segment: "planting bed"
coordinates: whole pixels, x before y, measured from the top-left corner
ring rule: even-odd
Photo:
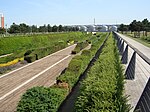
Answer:
[[[105,44],[103,50],[99,49],[102,44],[107,36],[106,32],[105,34],[95,35],[90,38],[89,41],[91,41],[91,49],[87,50],[83,50],[81,54],[74,57],[69,64],[68,68],[58,77],[57,78],[57,83],[51,87],[50,88],[38,87],[33,88],[27,91],[22,97],[22,98],[19,103],[17,109],[17,111],[25,111],[30,109],[30,108],[34,111],[50,111],[55,112],[61,108],[59,107],[64,105],[63,104],[67,97],[72,91],[77,84],[79,80],[80,80],[81,85],[79,87],[80,90],[78,91],[79,95],[75,102],[74,108],[72,110],[76,112],[97,112],[102,111],[109,112],[128,112],[130,109],[129,105],[127,105],[126,97],[123,95],[124,87],[124,78],[121,65],[119,58],[119,56],[115,42],[111,34]],[[87,75],[83,80],[81,80],[80,79],[83,74],[84,74],[85,70],[88,70]],[[91,60],[94,60],[93,66],[89,69],[87,69],[88,66]],[[99,55],[100,51],[101,53],[99,58]],[[42,90],[44,92],[41,92],[41,88]],[[70,112],[70,110],[66,111]],[[29,99],[28,97],[29,94]]]

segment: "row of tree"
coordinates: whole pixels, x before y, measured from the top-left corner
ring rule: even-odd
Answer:
[[[78,27],[68,26],[61,26],[63,25],[56,26],[58,25],[51,26],[50,24],[37,27],[38,26],[34,25],[30,26],[24,23],[19,24],[19,25],[14,23],[9,27],[11,28],[5,29],[0,28],[0,34],[5,34],[7,29],[7,32],[11,34],[20,33],[33,33],[48,32],[64,32],[73,31],[77,31],[79,30]]]
[[[143,36],[146,36],[147,38],[147,32],[149,32],[150,30],[150,23],[148,19],[143,19],[145,20],[141,21],[134,20],[128,25],[121,24],[119,28],[117,29],[123,33],[125,32],[126,33],[129,31],[131,31],[131,33],[134,33],[134,37],[140,37],[141,32],[143,32]]]

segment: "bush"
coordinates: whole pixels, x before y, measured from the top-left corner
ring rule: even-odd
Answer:
[[[68,83],[71,88],[74,86],[74,85],[78,80],[80,76],[85,70],[93,56],[94,56],[96,52],[99,48],[103,42],[106,36],[106,34],[104,34],[101,39],[102,40],[96,41],[94,40],[98,38],[93,38],[95,39],[91,40],[97,42],[93,44],[95,45],[91,46],[95,48],[91,48],[90,50],[83,50],[81,55],[78,55],[73,58],[69,64],[69,65],[64,74],[63,74],[58,77],[57,76],[57,80]],[[79,48],[79,47],[75,47],[78,48]],[[79,46],[79,44],[77,45]]]
[[[65,98],[67,94],[67,90],[62,88],[57,88],[53,87],[49,88],[41,87],[35,87],[33,88],[32,88],[28,90],[27,91],[22,97],[22,98],[19,102],[17,108],[17,112],[56,112],[61,103]]]
[[[27,50],[25,54],[23,55],[25,56],[30,55],[32,52],[32,50]]]
[[[37,61],[37,55],[33,54],[32,55],[28,55],[24,57],[24,61],[25,60],[29,63],[31,63],[35,61],[36,59]]]
[[[69,64],[67,69],[66,70],[65,74],[63,74],[58,77],[57,76],[57,80],[59,80],[63,82],[65,82],[69,84],[69,87],[73,87],[73,86],[77,81],[79,77],[82,72],[83,66],[82,57],[81,56],[77,56],[73,58]]]
[[[83,49],[89,45],[90,44],[86,41],[80,43],[79,44],[78,42],[75,48],[72,52],[72,54],[77,54],[78,53]]]
[[[125,103],[127,103],[126,98],[127,97],[123,96],[123,90],[124,78],[122,69],[119,58],[119,53],[118,55],[117,49],[113,40],[111,36],[107,41],[98,60],[91,69],[88,73],[87,77],[82,83],[80,89],[80,95],[79,95],[75,105],[75,112],[82,112],[86,111],[91,112],[97,112],[101,111],[108,112],[128,112],[130,109],[128,105]]]
[[[88,56],[92,57],[91,56],[91,51],[89,50],[83,50],[81,55]]]
[[[100,38],[103,40],[97,41],[96,42],[94,38],[93,41],[95,41],[95,49],[93,50],[90,49],[90,52],[88,50],[86,51],[82,51],[85,52],[81,54],[74,57],[69,64],[68,67],[63,74],[58,77],[57,78],[57,84],[59,85],[54,85],[53,87],[49,88],[38,87],[27,91],[22,97],[22,98],[18,105],[17,110],[18,111],[41,111],[39,112],[45,111],[56,112],[58,108],[65,98],[68,93],[68,87],[70,91],[72,88],[76,83],[79,79],[80,75],[84,72],[89,63],[92,58],[92,57],[96,52],[103,42],[105,38],[106,35],[103,35],[103,38]],[[90,53],[90,54],[92,55],[86,55]],[[57,88],[60,87],[62,88]]]
[[[30,50],[29,50],[24,54],[25,58],[24,59],[29,63],[30,63],[34,61],[42,58],[52,53],[62,49],[66,47],[66,45],[61,41],[60,43],[59,41],[59,45],[57,42],[54,46],[49,47],[41,48]]]

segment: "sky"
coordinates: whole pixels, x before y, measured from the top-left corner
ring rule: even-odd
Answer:
[[[134,20],[136,19],[137,20],[141,21],[146,18],[150,21],[150,0],[0,0],[0,13],[4,13],[5,21],[5,25],[6,23],[9,27],[12,23],[20,24],[21,23],[25,23],[29,25],[45,25],[43,24],[58,25],[60,24],[65,25],[87,25],[92,24],[94,23],[94,19],[95,17],[96,24],[122,24],[120,23],[128,24]]]

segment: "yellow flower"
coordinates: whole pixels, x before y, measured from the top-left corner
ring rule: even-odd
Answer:
[[[6,63],[0,64],[0,67],[4,67],[16,64],[17,63],[20,61],[24,60],[24,58],[19,58],[15,59],[12,61]]]

